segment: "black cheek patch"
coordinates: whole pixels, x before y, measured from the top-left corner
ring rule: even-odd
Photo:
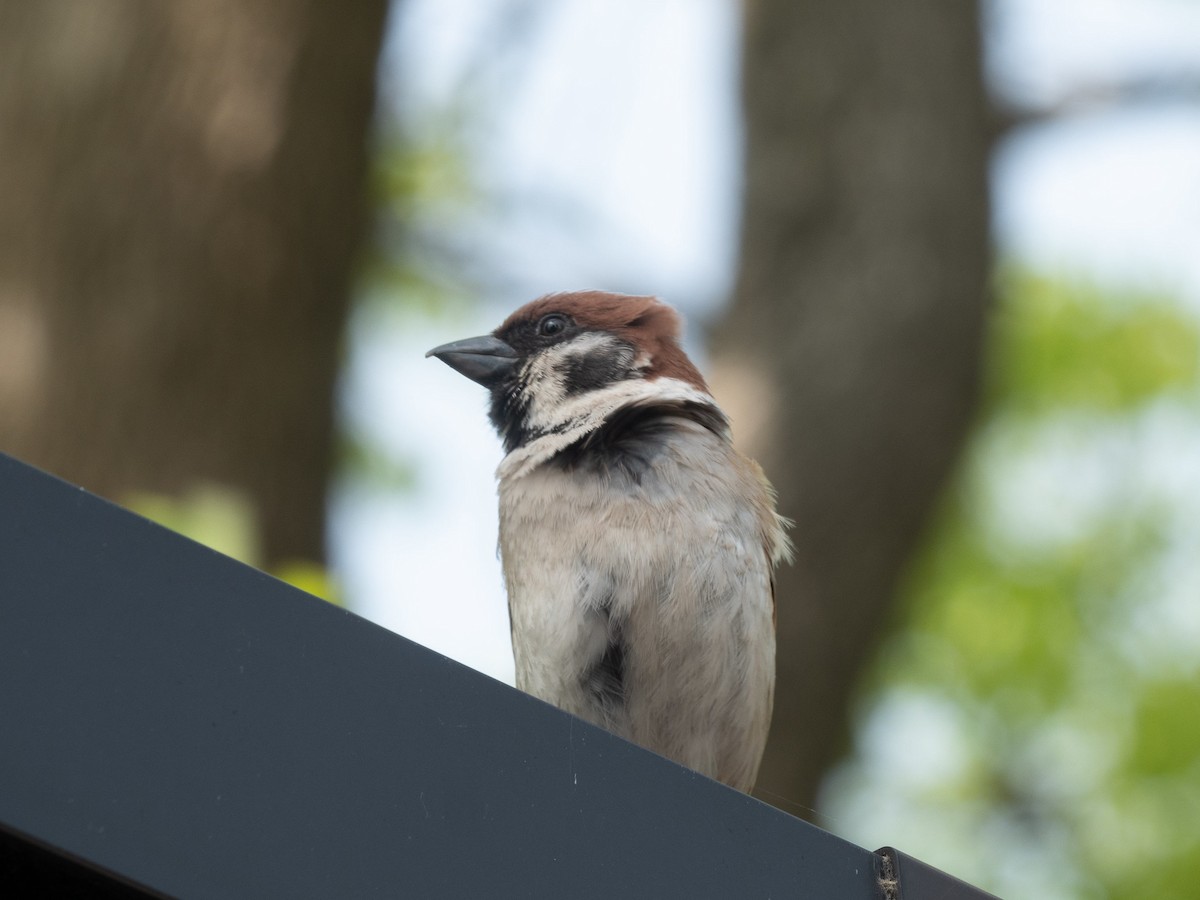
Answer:
[[[631,355],[631,349],[604,347],[583,355],[567,357],[563,365],[562,372],[564,389],[566,396],[576,396],[628,378]]]

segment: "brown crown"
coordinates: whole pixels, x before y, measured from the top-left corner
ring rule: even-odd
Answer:
[[[708,393],[706,382],[678,344],[682,320],[674,309],[652,296],[625,295],[599,291],[579,291],[546,295],[523,306],[510,315],[498,329],[497,334],[520,322],[535,322],[549,313],[563,313],[585,328],[607,331],[628,342],[648,356],[650,365],[646,372],[646,378],[672,377]]]

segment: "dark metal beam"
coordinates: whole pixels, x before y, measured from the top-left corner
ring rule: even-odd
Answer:
[[[30,895],[45,895],[46,878],[84,878],[101,896],[242,897],[766,897],[875,898],[879,889],[876,855],[664,760],[351,614],[331,606],[10,458],[0,456],[0,872],[26,882]],[[453,604],[451,594],[425,602]]]

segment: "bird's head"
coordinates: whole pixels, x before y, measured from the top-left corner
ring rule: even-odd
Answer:
[[[565,447],[602,425],[616,411],[633,405],[670,404],[699,404],[716,409],[704,380],[679,345],[680,318],[672,308],[652,297],[590,291],[547,295],[516,310],[492,334],[448,343],[427,352],[491,391],[490,417],[509,453],[539,443],[538,458]]]

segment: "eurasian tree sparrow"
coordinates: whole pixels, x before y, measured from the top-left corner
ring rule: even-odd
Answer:
[[[678,342],[680,318],[656,298],[591,291],[549,295],[519,308],[493,334],[444,344],[428,352],[490,390],[490,416],[507,454],[499,465],[499,547],[509,601],[517,687],[633,742],[745,792],[753,786],[768,733],[774,686],[774,566],[791,551],[762,470],[732,447],[729,423]]]

